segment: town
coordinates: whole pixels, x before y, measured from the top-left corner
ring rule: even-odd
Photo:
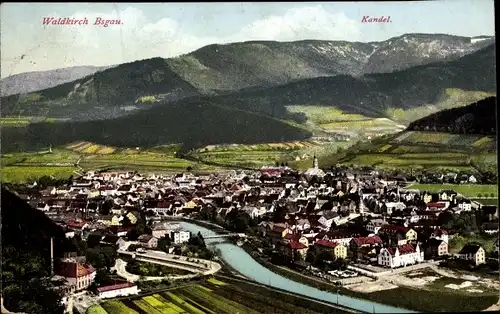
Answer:
[[[412,189],[410,179],[403,175],[389,176],[370,169],[356,170],[341,166],[321,170],[315,157],[312,167],[301,174],[286,166],[263,167],[260,171],[232,171],[196,175],[188,172],[173,175],[89,171],[81,177],[56,186],[34,182],[17,191],[20,197],[64,228],[67,238],[73,239],[76,246],[85,248],[54,262],[53,277],[66,293],[65,304],[74,304],[81,313],[101,300],[137,294],[150,288],[144,283],[212,275],[229,266],[229,274],[238,275],[237,271],[218,256],[214,243],[234,241],[262,265],[272,270],[276,268],[288,269],[289,274],[299,274],[307,285],[312,279],[361,292],[388,289],[395,285],[413,285],[428,278],[404,277],[404,274],[429,269],[439,274],[452,274],[454,270],[476,271],[479,279],[482,273],[498,273],[498,207],[470,200],[443,184],[439,192]],[[199,225],[212,230],[211,234],[187,230],[183,227],[186,223]],[[472,284],[470,279],[465,286],[447,285],[448,289],[467,289],[470,293],[483,291],[470,288]],[[157,270],[164,266],[177,271],[165,277]],[[451,248],[451,242],[456,238],[464,239],[459,247]],[[491,247],[470,239],[490,239]],[[121,277],[123,281],[109,281],[110,276]],[[498,282],[484,280],[498,289]],[[466,177],[466,183],[477,179]],[[108,244],[112,251],[104,251]]]

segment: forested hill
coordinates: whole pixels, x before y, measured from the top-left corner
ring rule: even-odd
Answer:
[[[66,240],[64,231],[47,217],[44,213],[33,208],[13,193],[2,187],[1,192],[1,213],[2,279],[2,295],[5,307],[11,311],[29,313],[58,313],[62,310],[58,303],[59,298],[50,288],[50,283],[45,278],[50,275],[50,237],[54,238],[54,257],[62,257],[63,253],[71,248],[71,244]]]
[[[475,134],[496,135],[496,97],[489,97],[464,107],[450,109],[438,112],[416,121],[410,124],[408,128],[409,131],[433,131],[466,134]]]

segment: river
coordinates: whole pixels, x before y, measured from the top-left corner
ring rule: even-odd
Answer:
[[[275,273],[266,268],[253,259],[246,251],[236,245],[226,242],[221,244],[220,239],[206,239],[207,245],[214,246],[220,250],[221,258],[234,269],[243,275],[257,282],[284,290],[331,303],[336,304],[338,299],[338,304],[360,311],[370,313],[416,313],[415,311],[394,307],[351,297],[323,291],[291,280]],[[195,234],[199,232],[205,235],[216,235],[217,233],[201,226],[183,221],[180,224],[182,228]]]

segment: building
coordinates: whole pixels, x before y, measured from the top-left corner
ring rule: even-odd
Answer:
[[[378,256],[378,264],[384,266],[388,267],[393,268],[410,265],[423,262],[424,260],[424,252],[420,250],[419,246],[414,246],[410,244],[405,244],[396,247],[395,249],[391,248],[382,248]]]
[[[190,237],[190,232],[186,231],[172,231],[170,234],[170,238],[173,243],[175,244],[179,244],[186,243],[189,241]]]
[[[307,253],[308,247],[301,243],[294,241],[292,241],[288,243],[280,246],[282,253],[286,259],[290,261],[303,260],[305,259]]]
[[[446,230],[440,228],[436,228],[432,233],[430,236],[430,238],[438,240],[441,240],[447,243],[449,242],[449,238],[448,233]]]
[[[427,242],[425,246],[425,252],[428,257],[431,258],[439,256],[448,255],[448,243],[441,239],[434,238],[430,238]]]
[[[105,286],[97,288],[97,290],[99,298],[104,299],[109,298],[113,298],[121,296],[137,295],[140,291],[137,286],[129,282],[125,282],[127,283],[116,284],[116,285]]]
[[[316,246],[322,249],[331,250],[335,259],[346,259],[347,257],[347,247],[339,243],[333,241],[323,240],[319,240],[315,242],[315,246]]]
[[[92,266],[77,260],[77,258],[66,258],[61,261],[55,274],[65,278],[69,285],[74,285],[76,291],[82,290],[87,288],[91,285],[94,280],[96,273],[95,269]]]
[[[142,246],[143,247],[150,248],[152,249],[157,248],[158,242],[158,238],[155,237],[151,235],[144,234],[138,237],[138,244]]]
[[[314,156],[313,161],[313,168],[309,168],[304,174],[307,178],[311,178],[315,176],[321,178],[323,178],[325,175],[324,171],[320,169],[319,168],[318,160],[316,156]]]
[[[171,232],[180,229],[180,224],[176,223],[175,223],[159,222],[161,223],[157,223],[152,226],[152,235],[157,238],[161,238],[171,234]]]
[[[484,264],[486,259],[485,255],[485,251],[480,245],[474,244],[466,244],[462,249],[457,255],[458,258],[464,260],[469,261],[476,265]]]

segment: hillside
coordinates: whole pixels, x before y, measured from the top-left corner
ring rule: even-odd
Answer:
[[[411,123],[408,128],[409,131],[417,131],[422,130],[439,132],[437,131],[459,134],[473,134],[496,135],[496,97],[489,97],[468,106],[441,111]]]
[[[476,51],[495,40],[492,38],[471,44],[471,38],[437,34],[409,34],[381,42],[364,43],[339,41],[315,41],[280,42],[260,41],[206,46],[191,53],[174,58],[166,59],[157,58],[124,64],[69,83],[23,96],[13,96],[2,99],[3,115],[47,116],[60,118],[95,119],[103,119],[125,115],[142,108],[147,109],[156,103],[171,101],[198,94],[211,95],[248,88],[275,86],[297,81],[339,75],[358,76],[368,73],[383,73],[444,60],[453,60]],[[347,84],[351,79],[341,76],[340,80],[345,79]]]
[[[1,215],[2,233],[2,295],[6,308],[16,312],[39,313],[62,313],[61,309],[57,302],[58,298],[55,293],[49,290],[50,284],[44,281],[43,277],[50,275],[50,238],[54,237],[54,257],[60,257],[72,246],[66,240],[63,230],[49,219],[44,213],[30,207],[27,203],[20,199],[16,195],[2,187],[1,195],[2,205]]]
[[[444,171],[469,174],[473,174],[484,182],[493,184],[497,182],[497,174],[498,168],[497,159],[496,122],[496,97],[490,97],[463,107],[440,111],[414,122],[404,131],[396,134],[384,136],[368,142],[359,142],[342,152],[320,158],[320,162],[326,166],[330,166],[339,163],[351,166],[372,166],[380,169],[400,171],[411,173],[425,171],[429,172]]]
[[[368,74],[361,77],[354,77],[346,75],[308,79],[270,88],[250,89],[235,93],[214,97],[213,100],[223,104],[247,108],[275,116],[283,114],[283,106],[313,105],[318,106],[333,106],[345,112],[361,114],[371,117],[385,117],[393,119],[394,110],[409,110],[441,102],[446,98],[447,89],[453,88],[468,91],[481,91],[489,93],[496,93],[496,73],[494,65],[496,61],[494,44],[456,60],[440,62],[414,67],[404,70],[391,73],[375,74]],[[443,108],[425,108],[426,111],[438,110]]]
[[[9,76],[1,79],[0,82],[0,95],[3,96],[18,94],[30,93],[36,91],[51,88],[66,83],[71,82],[104,70],[114,66],[99,67],[91,66],[76,66],[74,67],[63,68],[46,71],[38,71],[22,73]]]
[[[33,116],[69,117],[81,120],[104,119],[108,117],[116,117],[140,108],[149,108],[148,104],[157,99],[146,99],[146,101],[138,101],[142,96],[156,95],[164,99],[175,100],[179,98],[196,94],[196,89],[176,75],[170,68],[163,58],[155,58],[146,60],[123,64],[76,81],[60,85],[56,87],[25,95],[14,95],[2,98],[2,114],[7,115],[21,114]]]
[[[2,145],[2,153],[45,149],[52,144],[53,147],[78,141],[88,141],[100,144],[122,147],[148,147],[176,143],[184,143],[186,148],[222,143],[240,143],[245,144],[300,140],[310,137],[312,133],[267,116],[218,105],[202,99],[192,99],[156,107],[119,118],[95,121],[43,123],[36,123],[16,128],[4,128],[1,135]]]

